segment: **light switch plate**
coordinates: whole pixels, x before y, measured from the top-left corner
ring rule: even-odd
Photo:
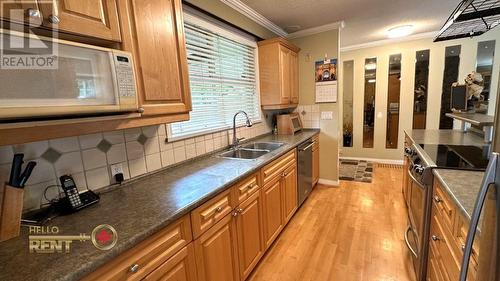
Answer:
[[[324,120],[332,120],[333,118],[333,112],[331,111],[322,111],[321,114],[321,119]]]

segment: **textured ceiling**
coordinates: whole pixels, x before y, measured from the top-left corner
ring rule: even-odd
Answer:
[[[240,0],[288,32],[292,32],[343,20],[346,25],[342,32],[341,45],[346,46],[370,42],[378,40],[387,39],[386,32],[392,27],[404,24],[411,24],[415,26],[415,33],[421,33],[439,30],[453,10],[458,5],[459,0],[381,0]]]

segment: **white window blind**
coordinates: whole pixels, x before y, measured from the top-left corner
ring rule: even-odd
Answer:
[[[178,139],[231,128],[233,115],[240,110],[244,110],[254,122],[260,120],[259,94],[257,85],[256,58],[257,49],[256,43],[212,24],[186,14],[185,27],[186,44],[192,105],[193,109],[190,114],[190,120],[171,124],[169,131],[169,139]],[[242,125],[244,120],[241,116],[237,119],[238,125]]]

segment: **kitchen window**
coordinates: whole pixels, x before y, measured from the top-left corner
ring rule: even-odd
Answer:
[[[257,60],[257,46],[256,41],[234,32],[201,18],[196,17],[185,13],[185,33],[191,95],[193,108],[190,114],[190,120],[171,124],[168,130],[169,140],[181,139],[209,133],[231,128],[234,114],[240,110],[245,110],[254,123],[260,121],[260,109],[258,85]],[[237,126],[244,125],[244,119],[240,116],[237,120]]]

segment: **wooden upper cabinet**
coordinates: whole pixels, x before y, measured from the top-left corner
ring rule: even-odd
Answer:
[[[42,24],[42,19],[41,8],[39,4],[36,0],[29,1],[21,0],[0,0],[1,7],[0,11],[2,19],[18,23],[23,23],[30,24],[38,26]]]
[[[264,109],[278,109],[295,107],[299,103],[298,84],[298,52],[301,50],[283,38],[277,38],[258,42],[259,50],[259,70],[260,82],[261,104]]]
[[[186,51],[181,0],[151,0],[147,1],[139,0],[120,0],[120,12],[130,14],[130,19],[122,22],[123,30],[129,30],[123,33],[123,49],[133,53],[135,60],[140,107],[144,109],[143,115],[157,115],[187,113],[191,110],[191,102]]]
[[[119,20],[116,0],[51,0],[52,4],[47,3],[47,1],[40,1],[41,5],[41,12],[43,16],[43,26],[74,34],[87,36],[112,41],[120,42],[121,38]]]

